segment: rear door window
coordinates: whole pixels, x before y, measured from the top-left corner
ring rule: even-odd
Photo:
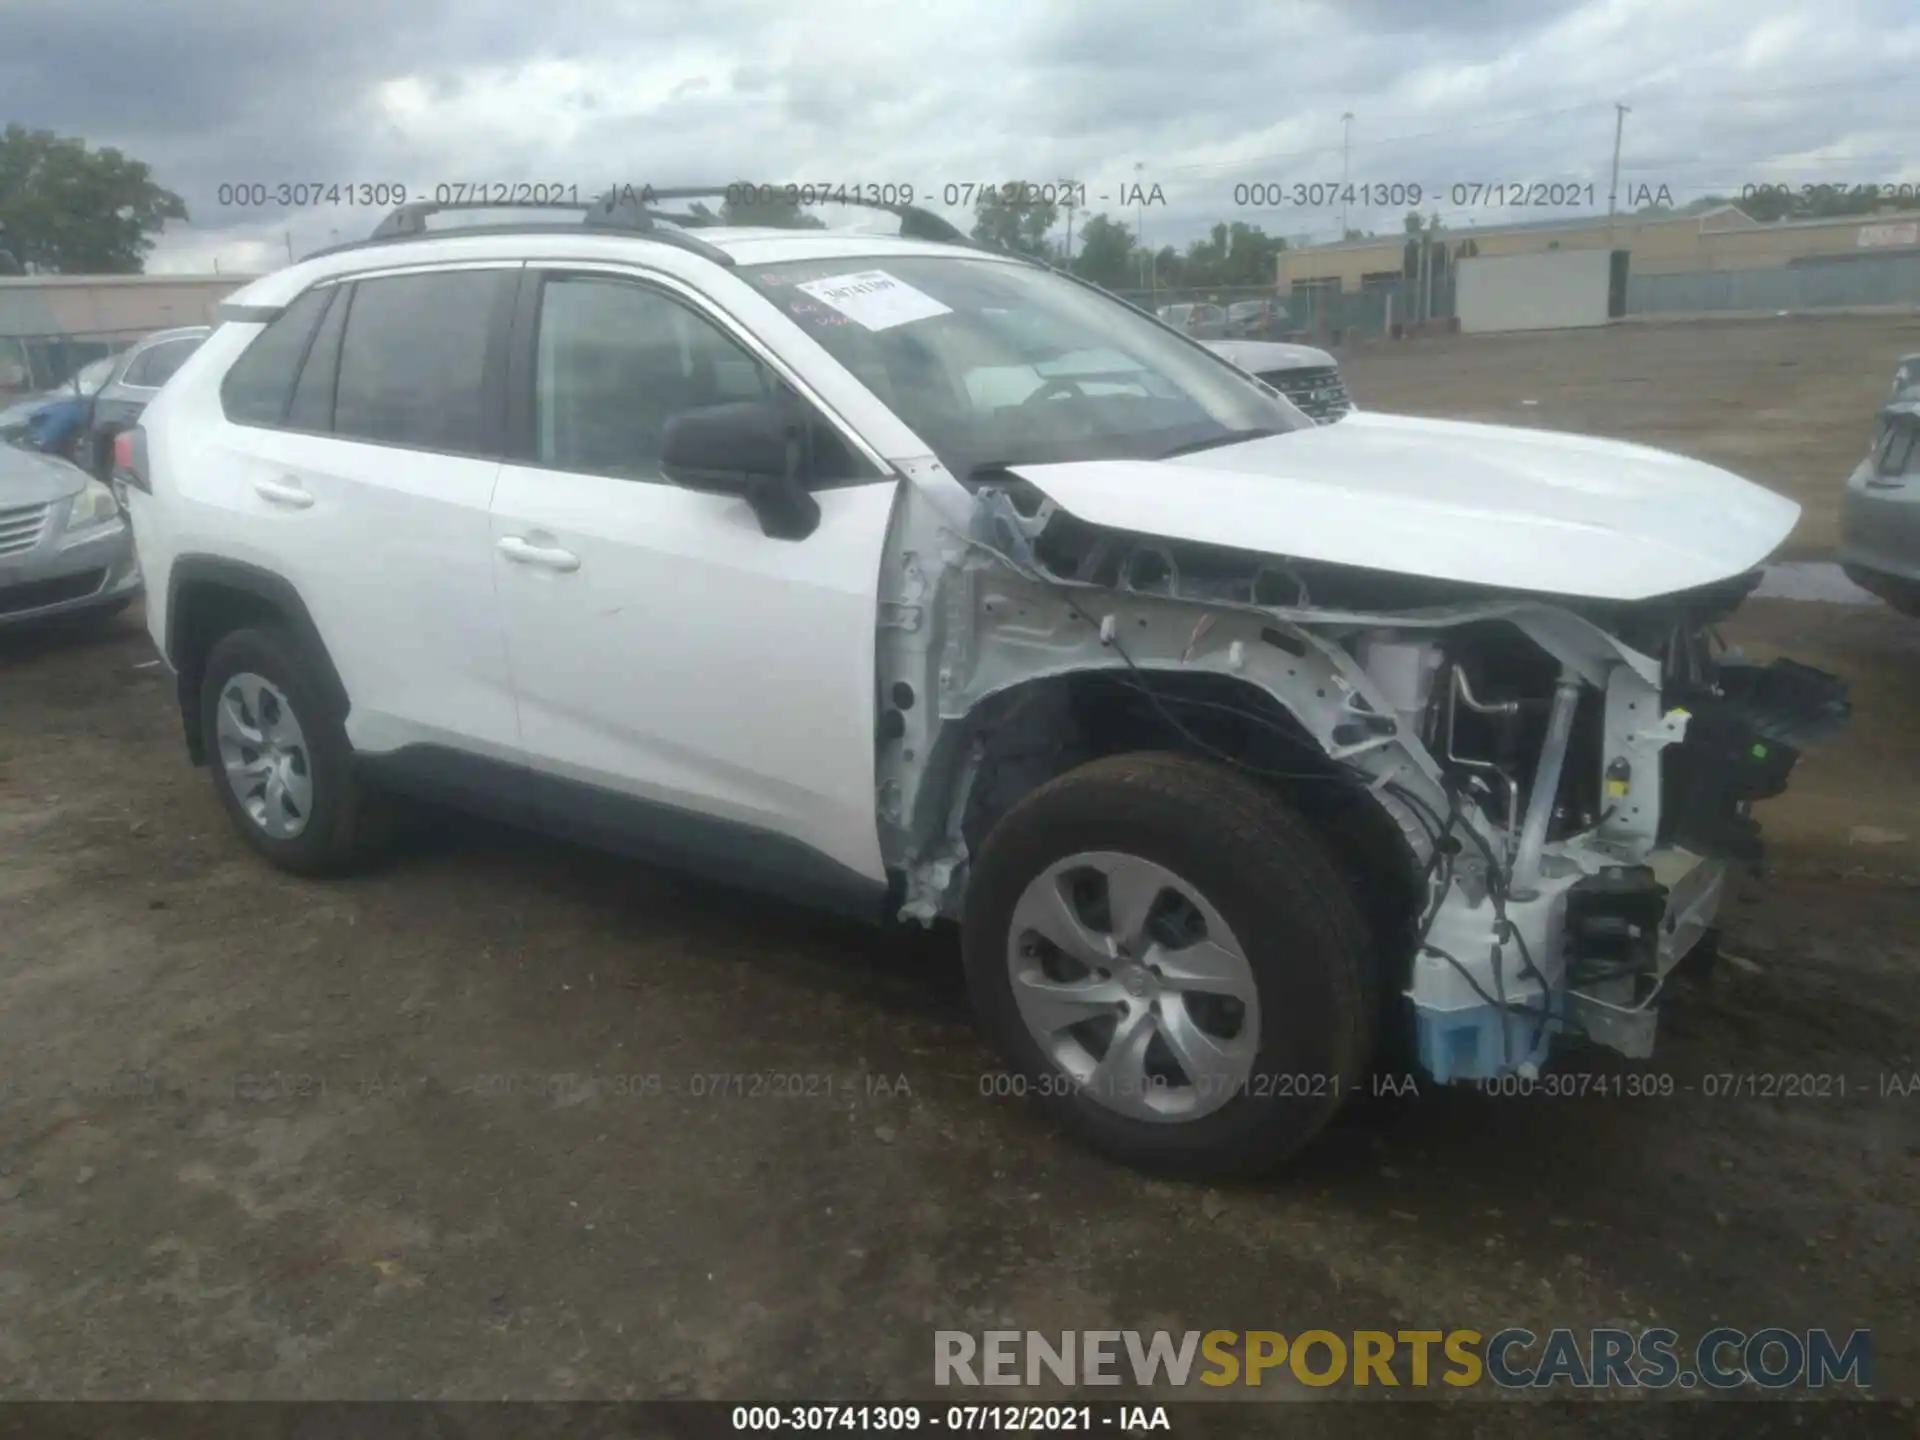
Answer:
[[[443,270],[381,277],[356,282],[341,341],[332,429],[338,437],[447,453],[486,455],[499,453],[502,421],[489,378],[490,340],[511,306],[516,269]]]
[[[310,345],[295,387],[285,422],[289,429],[325,433],[332,428],[334,400],[341,337],[350,308],[344,293],[341,301],[329,309]]]
[[[337,291],[335,286],[312,289],[297,299],[258,335],[229,370],[221,386],[222,408],[228,420],[241,425],[276,427],[283,424],[297,373],[319,320]]]

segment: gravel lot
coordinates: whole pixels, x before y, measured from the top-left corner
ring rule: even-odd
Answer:
[[[1776,849],[1728,912],[1730,962],[1686,980],[1667,1008],[1655,1069],[1676,1078],[1672,1098],[1505,1099],[1451,1092],[1366,1101],[1285,1176],[1217,1191],[1143,1178],[1074,1150],[1021,1101],[980,1094],[997,1066],[970,1031],[952,935],[890,938],[463,819],[440,822],[377,876],[319,885],[270,872],[230,832],[203,774],[186,763],[169,694],[135,611],[98,636],[0,639],[0,1397],[934,1397],[931,1329],[1554,1327],[1663,1321],[1690,1337],[1713,1325],[1873,1328],[1879,1392],[1920,1392],[1920,1289],[1914,1269],[1920,1102],[1880,1091],[1920,1070],[1914,1027],[1920,924],[1920,625],[1875,608],[1763,600],[1743,611],[1728,638],[1838,669],[1854,681],[1858,722],[1768,809]],[[1811,497],[1838,491],[1895,353],[1920,346],[1914,325],[1863,320],[1679,327],[1401,347],[1350,361],[1356,392],[1375,407],[1521,419],[1629,435],[1727,463]],[[1704,1075],[1844,1075],[1845,1098],[1705,1097]],[[1307,1434],[1382,1434],[1379,1409],[1331,1402],[1295,1412]],[[1694,1406],[1636,1405],[1635,1430],[1688,1433]],[[1527,1421],[1533,1434],[1585,1432],[1581,1414],[1557,1407]],[[698,1076],[799,1076],[780,1097]],[[1568,1050],[1560,1067],[1623,1073],[1635,1067]],[[1832,519],[1816,508],[1803,537],[1818,552]]]

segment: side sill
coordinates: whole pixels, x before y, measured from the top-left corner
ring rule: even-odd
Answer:
[[[886,921],[893,886],[866,878],[791,837],[654,802],[620,792],[532,770],[524,765],[424,743],[355,759],[367,779],[392,790],[652,864],[710,882],[879,925]]]

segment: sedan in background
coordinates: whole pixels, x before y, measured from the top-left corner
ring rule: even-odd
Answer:
[[[212,331],[208,326],[172,328],[147,335],[127,349],[84,365],[70,380],[52,390],[25,397],[0,410],[0,438],[70,459],[104,482],[111,478],[114,436],[132,427],[163,384]]]
[[[1356,409],[1335,358],[1324,350],[1309,346],[1274,342],[1218,340],[1206,342],[1206,347],[1280,391],[1289,400],[1318,424],[1331,424]]]
[[[1872,449],[1849,478],[1842,516],[1841,563],[1847,575],[1856,583],[1904,613],[1920,617],[1920,355],[1904,359],[1887,403],[1882,407]]]
[[[110,379],[93,397],[87,440],[78,457],[98,480],[111,479],[114,436],[133,427],[160,388],[212,332],[209,326],[194,326],[162,330],[146,336],[119,357]]]
[[[65,459],[0,441],[0,628],[68,618],[102,619],[126,607],[141,592],[142,582],[129,524],[110,488]]]

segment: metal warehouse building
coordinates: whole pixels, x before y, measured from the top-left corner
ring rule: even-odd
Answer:
[[[1595,217],[1449,229],[1440,233],[1454,250],[1470,240],[1482,258],[1563,250],[1620,249],[1630,250],[1632,273],[1640,276],[1773,269],[1814,261],[1897,254],[1920,255],[1920,211],[1871,216],[1763,223],[1755,220],[1734,204],[1686,215]],[[1354,291],[1401,277],[1406,235],[1392,236],[1284,251],[1277,256],[1277,279],[1282,293],[1304,287]]]

